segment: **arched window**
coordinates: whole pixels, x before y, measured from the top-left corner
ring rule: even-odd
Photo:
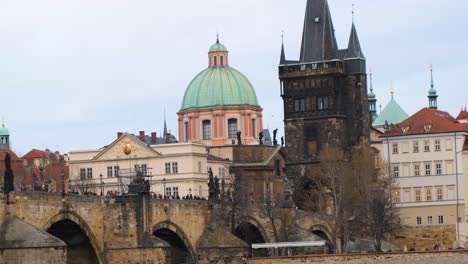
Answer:
[[[185,142],[188,142],[189,140],[189,123],[187,122],[184,123],[185,135]]]
[[[205,120],[202,122],[203,128],[203,140],[211,140],[211,121],[209,120]]]
[[[223,66],[224,64],[224,58],[222,55],[220,58],[220,65]]]
[[[214,56],[214,66],[217,66],[217,56]]]
[[[229,119],[228,120],[228,137],[231,138],[236,138],[237,136],[237,129],[238,131],[237,124],[237,119],[233,118]]]
[[[256,138],[256,119],[252,119],[252,134],[253,138]]]

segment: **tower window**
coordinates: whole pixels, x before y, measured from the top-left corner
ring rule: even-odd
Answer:
[[[224,57],[222,56],[220,56],[220,65],[224,65]]]
[[[211,121],[209,120],[204,120],[203,123],[203,140],[211,140]]]
[[[188,122],[186,122],[184,123],[185,133],[185,141],[188,142],[189,140],[189,126]]]
[[[256,119],[252,119],[252,134],[253,138],[256,138]]]
[[[232,118],[228,120],[228,137],[231,138],[236,138],[237,136],[237,129],[238,131],[237,124],[237,119],[233,118]]]
[[[299,99],[295,99],[295,103],[294,108],[295,112],[304,112],[305,110],[305,99],[303,98],[297,98]]]
[[[325,110],[332,109],[332,97],[330,96],[326,97],[318,97],[317,100],[318,110]]]
[[[214,66],[217,66],[217,56],[214,56]]]

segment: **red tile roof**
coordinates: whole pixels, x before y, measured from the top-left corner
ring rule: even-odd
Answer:
[[[33,149],[30,151],[21,158],[25,159],[42,158],[44,158],[48,156],[49,152],[44,151],[36,149]]]
[[[468,119],[468,111],[466,109],[462,109],[456,119],[459,120],[464,120]]]
[[[391,126],[388,131],[384,133],[381,137],[387,137],[407,135],[412,135],[432,133],[462,132],[468,132],[468,123],[460,123],[448,113],[446,112],[430,108],[424,108],[419,111],[408,118],[399,124]]]
[[[16,153],[11,150],[0,150],[0,160],[3,161],[5,160],[6,152],[8,152],[10,154],[12,161],[17,161],[21,160],[16,154]]]

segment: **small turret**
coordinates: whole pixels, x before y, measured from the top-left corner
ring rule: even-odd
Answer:
[[[373,121],[378,117],[377,113],[376,104],[377,101],[376,96],[373,91],[373,82],[372,75],[373,77],[372,68],[370,71],[370,92],[368,95],[369,111],[371,115]]]
[[[5,126],[4,122],[2,122],[2,126],[0,128],[0,149],[3,150],[7,150],[10,148],[9,135],[10,137],[9,131]]]
[[[437,92],[434,88],[433,73],[433,69],[432,65],[430,65],[431,79],[431,83],[430,88],[428,93],[429,105],[430,108],[437,109],[437,99],[438,97]]]
[[[228,51],[224,45],[220,43],[219,39],[219,35],[218,34],[216,43],[211,46],[208,54],[209,58],[209,67],[224,67],[228,66]]]

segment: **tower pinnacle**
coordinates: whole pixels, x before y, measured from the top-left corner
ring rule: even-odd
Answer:
[[[430,108],[437,109],[437,99],[438,97],[437,92],[434,88],[433,70],[433,67],[431,63],[430,67],[431,79],[430,88],[428,93],[429,105]]]

